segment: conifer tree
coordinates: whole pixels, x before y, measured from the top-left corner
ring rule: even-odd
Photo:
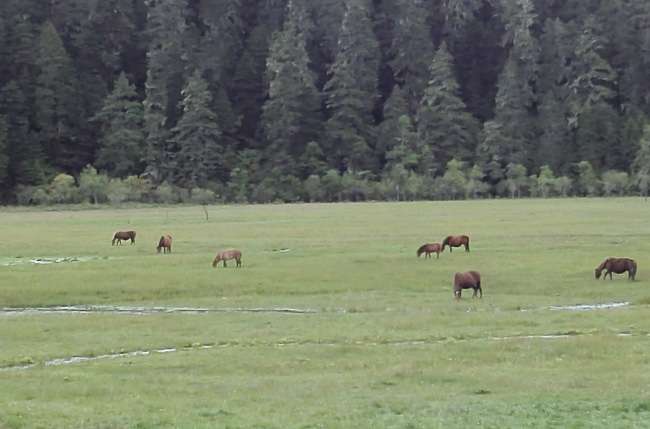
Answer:
[[[437,52],[429,69],[430,79],[419,107],[417,119],[418,134],[424,150],[423,159],[430,159],[434,169],[440,171],[453,158],[460,160],[465,160],[475,153],[478,132],[479,128],[478,123],[467,111],[464,103],[460,97],[459,87],[452,69],[452,59],[444,41]]]
[[[79,138],[79,122],[82,118],[84,113],[80,106],[78,98],[77,83],[74,79],[75,75],[72,62],[54,26],[49,21],[44,24],[38,41],[36,65],[38,69],[35,91],[35,118],[44,150],[51,163],[63,168],[73,169],[86,159],[85,153],[79,153],[79,148],[74,141]]]
[[[147,29],[150,41],[147,54],[147,68],[146,97],[144,103],[147,147],[146,156],[148,173],[159,181],[169,178],[172,169],[171,160],[166,146],[170,130],[177,122],[184,75],[186,52],[184,46],[187,28],[184,14],[187,10],[187,0],[157,0],[149,4],[147,20]]]
[[[269,83],[269,95],[263,109],[262,123],[266,140],[268,144],[268,157],[273,167],[280,167],[286,175],[296,175],[297,160],[303,153],[308,142],[314,141],[320,137],[322,127],[320,95],[314,84],[315,77],[309,68],[309,60],[306,48],[306,38],[309,27],[307,15],[298,2],[290,1],[288,5],[288,13],[282,30],[274,35],[267,63],[267,79]]]
[[[539,44],[532,34],[532,28],[535,24],[537,18],[532,0],[517,0],[512,2],[505,2],[506,30],[506,43],[511,46],[508,58],[499,77],[496,99],[495,121],[501,128],[501,132],[505,138],[501,141],[494,141],[489,145],[483,140],[484,152],[489,154],[490,162],[499,157],[503,167],[510,162],[530,165],[532,161],[532,143],[535,137],[535,131],[533,114],[537,102],[534,86],[538,79]]]
[[[144,116],[142,104],[139,100],[134,86],[130,84],[123,72],[117,80],[111,94],[107,97],[101,110],[93,119],[101,125],[100,144],[96,162],[96,166],[101,169],[105,169],[111,176],[122,177],[140,173],[144,146],[144,135],[143,130]]]
[[[44,167],[43,152],[39,140],[35,138],[31,132],[28,118],[29,108],[27,101],[17,82],[11,81],[0,90],[0,115],[4,115],[6,122],[6,134],[9,159],[9,170],[12,185],[20,184],[27,185],[40,184],[44,179]]]
[[[330,117],[327,124],[328,146],[327,151],[335,168],[360,171],[367,170],[377,171],[378,167],[377,157],[373,150],[375,139],[373,111],[377,100],[377,89],[380,54],[377,40],[373,32],[370,17],[370,3],[366,0],[350,0],[340,30],[336,60],[330,70],[331,78],[324,87],[327,96],[326,104]]]
[[[410,114],[415,114],[430,76],[429,69],[434,52],[430,31],[427,20],[428,16],[427,4],[422,0],[397,0],[397,11],[398,15],[396,19],[392,49],[392,60],[390,64],[396,80],[400,85],[408,101]]]
[[[650,187],[650,124],[647,124],[644,128],[643,134],[640,140],[638,151],[632,165],[632,169],[634,176],[634,181],[643,196],[647,198]]]
[[[8,127],[6,116],[0,115],[0,188],[4,190],[0,192],[0,198],[6,198],[6,194],[10,188],[9,150]]]
[[[211,101],[207,83],[201,76],[197,70],[191,77],[182,92],[183,99],[182,104],[183,115],[171,132],[170,147],[174,151],[173,176],[176,182],[188,188],[203,187],[213,180],[222,180],[227,177],[227,173],[224,169],[223,160],[225,149],[221,143],[222,133],[218,126],[218,119],[216,115],[210,108]]]
[[[399,125],[401,116],[409,115],[407,100],[404,95],[404,91],[397,85],[395,85],[390,96],[383,105],[383,119],[378,127],[376,152],[381,156],[389,152],[395,146],[400,135]]]

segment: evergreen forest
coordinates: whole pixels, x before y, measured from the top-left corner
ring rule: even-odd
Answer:
[[[262,202],[448,199],[496,197],[647,194],[650,184],[650,2],[646,0],[1,0],[0,7],[0,200],[5,203],[36,204],[80,202]]]

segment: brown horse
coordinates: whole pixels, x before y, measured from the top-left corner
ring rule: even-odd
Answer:
[[[124,240],[131,240],[131,244],[135,244],[136,231],[119,231],[115,233],[113,237],[112,244],[113,245],[117,244],[116,243],[121,246],[121,241]]]
[[[236,267],[241,267],[241,259],[242,255],[241,251],[234,249],[228,250],[219,252],[215,257],[212,264],[213,267],[216,267],[219,262],[223,260],[223,266],[226,267],[226,260],[236,259]]]
[[[421,246],[417,251],[417,255],[418,259],[424,252],[426,258],[427,257],[430,258],[432,253],[436,253],[438,259],[441,251],[441,245],[438,243],[429,243]]]
[[[160,253],[162,248],[163,251],[163,255],[165,253],[171,253],[172,249],[172,238],[169,234],[165,236],[161,236],[157,248],[157,252]]]
[[[629,280],[635,280],[635,277],[637,269],[637,265],[634,260],[627,258],[608,258],[595,269],[595,278],[599,279],[603,270],[606,270],[603,279],[605,279],[609,273],[610,281],[612,278],[612,273],[622,274],[627,271]]]
[[[460,299],[462,289],[474,289],[473,298],[477,296],[477,291],[479,294],[479,298],[482,298],[482,294],[481,281],[480,274],[476,271],[470,271],[462,273],[456,272],[454,278],[453,291],[455,299]]]
[[[470,240],[469,236],[465,235],[461,235],[457,236],[448,236],[443,240],[442,247],[442,252],[446,246],[449,246],[450,253],[453,247],[459,247],[464,245],[466,252],[470,252],[469,244]]]

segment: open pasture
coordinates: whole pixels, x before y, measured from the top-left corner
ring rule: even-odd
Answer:
[[[0,428],[163,428],[305,428],[594,427],[613,428],[646,427],[650,412],[650,205],[639,199],[562,199],[544,200],[234,206],[211,206],[207,223],[200,207],[165,207],[53,211],[4,209],[0,214],[0,406]],[[615,274],[614,280],[594,280],[594,268],[608,256],[632,256],[639,265],[636,282]],[[421,244],[440,241],[449,234],[469,234],[472,252],[457,248],[430,259],[415,257]],[[480,270],[484,297],[473,301],[469,290],[455,303],[451,289],[455,271]],[[210,266],[218,249],[242,249],[242,268]],[[115,230],[137,230],[136,245],[110,246]],[[574,312],[560,305],[626,303],[616,307]],[[164,234],[173,235],[173,254],[156,253],[157,240]],[[76,311],[42,311],[59,306],[75,306]]]

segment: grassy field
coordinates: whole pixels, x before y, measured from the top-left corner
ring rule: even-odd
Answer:
[[[0,428],[403,428],[530,427],[613,428],[648,427],[650,419],[650,215],[650,204],[638,199],[563,199],[553,200],[233,206],[212,206],[208,222],[199,206],[57,211],[3,209],[0,213],[0,321]],[[629,283],[624,275],[607,282],[594,280],[593,269],[607,256],[630,256],[638,261],[637,281]],[[444,253],[439,259],[416,259],[415,252],[421,243],[439,241],[447,234],[470,234],[472,251]],[[453,272],[472,269],[482,272],[484,299],[472,300],[468,291],[455,303],[451,287]],[[243,268],[210,267],[216,250],[236,246],[243,251]],[[86,313],[7,313],[6,308],[73,306],[103,306]],[[110,306],[133,308],[204,308],[209,312],[113,313]],[[630,303],[618,308],[587,311],[553,310],[552,305]],[[136,245],[110,246],[113,231],[132,228],[138,231]],[[166,232],[175,237],[172,255],[155,254],[157,239]],[[81,261],[39,265],[30,259],[76,257]],[[56,360],[74,357],[89,358],[69,365]]]

